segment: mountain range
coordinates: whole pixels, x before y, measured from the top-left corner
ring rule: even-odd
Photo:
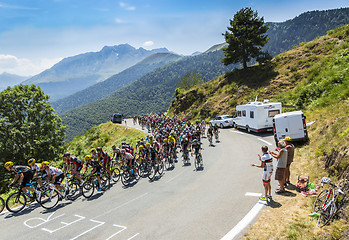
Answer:
[[[104,81],[98,83],[80,91],[71,96],[66,97],[62,99],[52,102],[52,106],[58,114],[81,105],[96,101],[104,97],[120,88],[129,84],[135,81],[151,71],[167,64],[178,60],[182,58],[181,56],[171,53],[157,53],[151,55],[147,57],[143,60],[135,65],[121,72],[110,77]]]
[[[20,83],[29,78],[30,77],[19,76],[14,74],[10,74],[5,72],[1,74],[0,75],[0,91],[1,91],[8,87],[8,86],[12,87]]]
[[[44,92],[50,96],[51,102],[70,95],[83,89],[93,85],[136,64],[148,56],[157,53],[168,53],[169,51],[165,48],[149,50],[142,48],[137,49],[127,44],[120,44],[122,45],[110,46],[105,46],[100,52],[90,52],[63,59],[52,67],[37,75],[36,75],[25,81],[22,83],[27,85],[35,84],[41,87]]]

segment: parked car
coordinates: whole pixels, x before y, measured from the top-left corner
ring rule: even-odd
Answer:
[[[221,115],[216,117],[212,120],[209,121],[209,125],[211,126],[215,126],[215,125],[221,128],[232,126],[234,125],[233,116],[229,115]]]
[[[114,115],[113,113],[112,120],[110,120],[114,123],[118,123],[121,124],[123,119],[122,116],[123,115],[119,113],[115,113]]]

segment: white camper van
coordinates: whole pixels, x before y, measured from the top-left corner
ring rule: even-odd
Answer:
[[[292,111],[294,112],[289,112],[276,115],[275,116],[273,122],[274,137],[276,144],[280,139],[284,139],[287,136],[291,137],[291,141],[306,141],[308,137],[306,126],[306,117],[304,116],[302,111]]]
[[[256,102],[249,102],[248,104],[236,106],[236,116],[234,120],[234,126],[237,128],[246,129],[249,133],[250,131],[259,132],[268,131],[272,131],[273,127],[273,117],[278,114],[282,113],[282,105],[280,102],[276,102],[272,103],[265,99],[264,102],[254,101]]]

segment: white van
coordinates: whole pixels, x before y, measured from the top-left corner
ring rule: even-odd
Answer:
[[[306,141],[308,137],[306,125],[306,117],[304,116],[302,111],[294,111],[292,112],[288,112],[276,115],[275,116],[273,120],[273,122],[274,138],[276,143],[281,139],[283,139],[287,136],[291,137],[291,141]]]
[[[249,132],[252,131],[257,132],[272,131],[273,127],[273,117],[278,114],[282,113],[282,105],[280,102],[276,102],[272,103],[265,99],[264,102],[254,101],[256,102],[250,102],[244,105],[236,105],[236,116],[234,120],[234,126],[237,128],[245,129]]]

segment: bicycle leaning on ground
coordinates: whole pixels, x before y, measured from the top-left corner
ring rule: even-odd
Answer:
[[[314,203],[314,212],[319,214],[318,215],[318,223],[317,223],[320,228],[328,224],[333,218],[343,205],[345,201],[345,193],[340,189],[342,188],[335,186],[337,185],[332,184],[330,179],[326,177],[323,177],[321,181],[321,186],[323,186],[323,184],[327,184],[331,185],[331,189],[326,189],[320,192],[320,193],[317,197]]]

